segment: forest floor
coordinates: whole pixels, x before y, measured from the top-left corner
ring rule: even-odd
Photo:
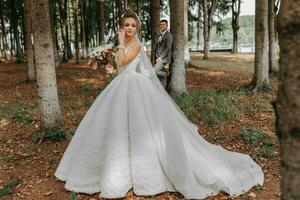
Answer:
[[[70,140],[62,137],[67,133],[73,134],[80,121],[96,97],[107,83],[107,78],[99,71],[90,70],[86,64],[77,65],[72,62],[62,65],[57,71],[57,78],[60,104],[62,112],[62,126],[60,130],[50,131],[48,137],[42,138],[39,118],[37,88],[36,84],[26,82],[26,64],[2,63],[0,65],[0,199],[7,200],[17,199],[36,200],[65,200],[69,199],[88,200],[99,200],[99,194],[90,195],[70,193],[64,189],[64,183],[56,179],[53,174]],[[252,94],[248,87],[252,77],[254,55],[250,54],[212,54],[210,61],[203,61],[200,55],[192,54],[192,67],[186,70],[186,83],[189,93],[185,95],[175,95],[174,99],[192,122],[198,125],[200,135],[210,142],[221,146],[229,150],[245,153],[250,155],[264,169],[265,181],[262,187],[255,187],[245,194],[238,197],[230,197],[223,192],[207,200],[246,199],[275,200],[280,198],[279,175],[279,157],[278,142],[275,132],[275,115],[271,103],[276,99],[277,77],[271,77],[272,90]],[[130,190],[125,199],[166,199],[171,200],[184,199],[179,193],[164,193],[151,197],[143,197],[134,195]]]

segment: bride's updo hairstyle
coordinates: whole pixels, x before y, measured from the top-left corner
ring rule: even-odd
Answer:
[[[137,30],[137,34],[139,32],[140,28],[140,21],[138,15],[134,12],[130,10],[125,10],[121,17],[121,19],[120,26],[123,27],[124,27],[125,20],[128,18],[133,18],[136,22],[137,28],[136,26]]]

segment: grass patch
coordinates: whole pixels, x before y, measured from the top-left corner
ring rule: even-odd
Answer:
[[[13,189],[18,185],[21,184],[22,181],[17,179],[12,179],[14,180],[10,180],[6,183],[5,184],[2,188],[1,190],[0,188],[0,197],[2,197],[13,193]]]
[[[108,78],[106,82],[106,86],[118,75],[113,74],[109,74]]]
[[[70,194],[70,200],[77,200],[77,196],[76,193],[72,191]]]
[[[3,102],[0,102],[0,120],[6,118],[8,118],[10,115],[10,108],[7,104],[6,107]]]
[[[224,123],[237,118],[243,114],[243,107],[240,102],[244,99],[245,93],[237,90],[222,90],[208,89],[210,90],[198,91],[192,91],[187,94],[172,95],[174,99],[178,105],[188,117],[190,119],[195,122],[201,119],[205,124],[208,128],[212,128],[216,126],[221,125]]]
[[[77,77],[86,78],[90,76],[89,73],[88,73],[84,71],[74,70],[72,71],[68,71],[64,72],[63,76],[65,77],[63,78],[72,78]]]
[[[33,122],[33,119],[32,118],[27,111],[23,108],[14,108],[12,109],[12,113],[13,119],[14,119],[23,124],[29,124]]]
[[[221,55],[218,53],[211,53],[208,60],[203,60],[202,55],[199,57],[194,57],[192,60],[192,65],[196,66],[198,68],[203,68],[219,70],[226,71],[242,71],[253,72],[254,68],[254,59],[243,59],[231,58],[230,54],[225,55],[225,57]]]
[[[245,143],[249,145],[253,145],[263,141],[264,137],[263,133],[254,130],[249,128],[245,128],[243,127],[240,132],[240,136]]]
[[[1,156],[1,159],[6,162],[7,162],[7,163],[12,161],[13,160],[13,156],[8,154],[5,154]]]
[[[59,128],[54,128],[52,129],[47,129],[42,133],[38,133],[34,135],[33,135],[32,139],[32,143],[36,144],[42,141],[63,141],[68,134],[74,135],[70,132],[72,131],[67,131],[63,129]]]
[[[255,160],[257,160],[261,158],[261,157],[270,158],[273,154],[274,156],[275,147],[274,143],[269,139],[261,132],[250,128],[242,128],[240,132],[240,136],[243,141],[247,144],[252,146],[261,144],[258,150],[252,157]]]
[[[273,155],[275,150],[275,146],[273,142],[270,140],[266,139],[263,143],[263,145],[259,150],[257,154],[257,157],[264,157],[269,158]]]
[[[92,89],[90,86],[86,85],[84,85],[81,89],[82,92],[87,93],[91,91]]]

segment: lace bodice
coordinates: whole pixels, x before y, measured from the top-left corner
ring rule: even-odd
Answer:
[[[140,63],[141,59],[141,53],[139,52],[137,56],[129,63],[125,65],[119,65],[117,66],[118,70],[118,74],[120,74],[124,71],[126,71],[126,74],[132,74],[132,75],[136,73],[137,73],[137,69]],[[126,48],[125,49],[125,53],[127,53],[130,48],[131,48],[134,43],[130,45]],[[116,60],[118,57],[117,55]]]

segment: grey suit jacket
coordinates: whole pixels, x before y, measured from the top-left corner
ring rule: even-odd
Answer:
[[[163,36],[161,40],[157,42],[157,43],[155,47],[155,56],[156,58],[160,57],[160,58],[164,64],[171,63],[172,49],[173,38],[171,33],[168,30]]]

